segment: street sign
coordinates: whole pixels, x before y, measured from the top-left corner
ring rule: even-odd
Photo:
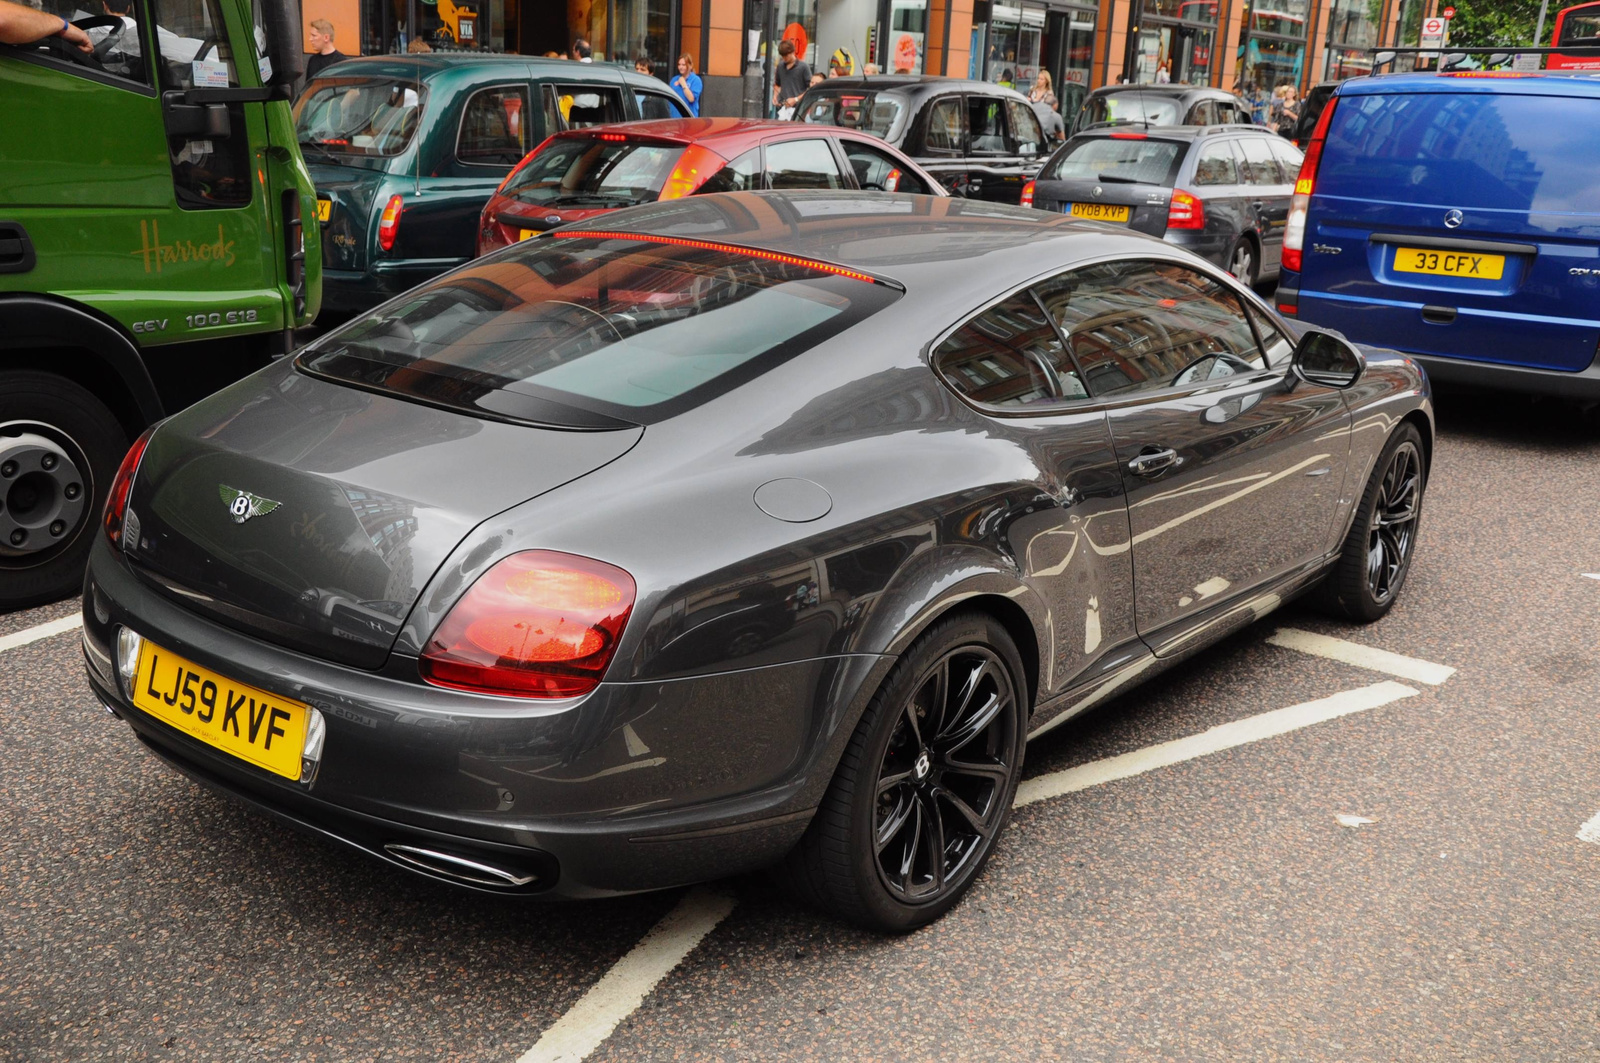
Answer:
[[[1442,12],[1442,17],[1446,20],[1450,20],[1454,18],[1457,10],[1453,7],[1445,7]]]
[[[1420,46],[1425,49],[1437,48],[1443,45],[1445,38],[1448,24],[1446,19],[1435,17],[1423,19]],[[1439,53],[1435,52],[1425,51],[1418,54],[1418,58],[1436,58]]]

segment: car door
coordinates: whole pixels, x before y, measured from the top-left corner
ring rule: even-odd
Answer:
[[[1226,241],[1217,246],[1215,253],[1219,265],[1228,265],[1227,257],[1238,234],[1255,228],[1254,212],[1246,199],[1254,190],[1243,184],[1241,172],[1242,160],[1236,153],[1231,137],[1208,136],[1197,139],[1193,151],[1195,157],[1192,190],[1203,202],[1208,229],[1226,234]]]
[[[469,260],[475,254],[478,219],[496,187],[535,144],[531,90],[527,80],[507,80],[479,86],[461,95],[458,112],[444,114],[442,125],[430,139],[442,149],[443,159],[425,168],[417,179],[424,193],[421,197],[407,196],[401,229],[405,258]]]
[[[1024,180],[1022,163],[1008,132],[1004,98],[973,93],[964,96],[967,126],[967,148],[968,196],[996,202],[1019,203]]]
[[[933,98],[924,104],[923,141],[921,153],[916,157],[924,168],[952,192],[965,192],[968,184],[968,166],[965,149],[966,133],[966,118],[962,95],[952,94]]]
[[[1050,659],[1041,662],[1041,699],[1094,677],[1100,668],[1125,664],[1129,656],[1118,649],[1138,641],[1133,612],[1133,571],[1123,487],[1104,409],[1090,399],[1058,333],[1031,292],[1024,290],[1001,299],[956,328],[935,344],[929,359],[944,383],[985,416],[990,440],[1013,445],[1037,482],[1036,493],[1007,507],[1004,536],[1024,576],[1048,603],[1053,624]],[[995,466],[1015,468],[1016,453],[996,450]]]
[[[1265,136],[1241,136],[1236,142],[1244,160],[1244,171],[1248,184],[1248,203],[1260,235],[1262,246],[1262,276],[1276,274],[1280,268],[1284,233],[1292,197],[1293,174],[1285,176]]]
[[[1242,624],[1254,614],[1235,614],[1238,599],[1268,581],[1323,558],[1330,548],[1349,445],[1349,415],[1341,391],[1305,383],[1289,373],[1290,345],[1274,330],[1265,347],[1245,307],[1246,300],[1265,323],[1271,316],[1222,278],[1170,259],[1121,259],[1070,271],[1038,287],[1041,302],[1059,327],[1090,392],[1105,405],[1128,504],[1137,630],[1159,656],[1180,653],[1204,630],[1230,616]]]
[[[917,174],[909,169],[903,161],[895,157],[881,147],[846,136],[841,136],[835,142],[841,153],[847,170],[853,175],[856,187],[867,191],[884,191],[914,194],[935,194],[934,190]]]

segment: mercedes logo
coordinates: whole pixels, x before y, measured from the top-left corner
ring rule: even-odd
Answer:
[[[1093,188],[1093,196],[1097,198],[1101,196],[1103,192],[1103,187],[1098,185]]]
[[[1444,223],[1446,227],[1454,229],[1462,225],[1464,218],[1462,211],[1458,209],[1452,209],[1447,211],[1444,217]]]

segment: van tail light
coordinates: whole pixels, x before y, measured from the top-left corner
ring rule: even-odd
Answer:
[[[396,241],[403,208],[402,195],[396,194],[391,196],[381,215],[378,232],[378,238],[381,249],[386,252],[392,250]]]
[[[1321,156],[1330,122],[1340,98],[1336,95],[1329,99],[1319,118],[1306,150],[1296,182],[1286,225],[1281,260],[1282,268],[1294,272],[1301,272],[1303,264],[1303,251],[1310,197],[1313,193]]]
[[[703,183],[727,164],[727,160],[708,149],[692,143],[683,152],[664,184],[658,198],[662,201],[684,197],[693,194]]]
[[[1029,180],[1023,187],[1021,194],[1020,205],[1023,207],[1032,207],[1034,203],[1035,191],[1036,184],[1034,180]]]
[[[636,583],[626,571],[600,561],[555,551],[532,550],[510,555],[486,571],[451,609],[424,649],[420,662],[421,677],[430,684],[481,693],[532,698],[565,698],[587,694],[598,685],[612,659],[635,601]]]
[[[1167,222],[1167,230],[1202,230],[1205,226],[1205,215],[1203,202],[1197,197],[1181,189],[1175,189],[1170,200]]]
[[[121,547],[128,496],[142,458],[155,428],[152,426],[139,436],[130,447],[114,476],[108,493],[103,519],[103,523],[108,540],[115,547]]]

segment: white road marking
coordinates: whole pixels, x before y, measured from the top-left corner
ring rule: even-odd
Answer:
[[[1373,824],[1375,820],[1365,817],[1354,815],[1344,814],[1336,815],[1336,820],[1339,825],[1349,828],[1358,828],[1364,825]]]
[[[80,628],[82,624],[82,617],[79,612],[68,616],[0,637],[0,652],[13,649]]]
[[[1454,668],[1293,628],[1280,628],[1266,640],[1269,644],[1396,676],[1400,678],[1432,685],[1442,684],[1456,672]]]
[[[1579,840],[1600,844],[1600,812],[1582,825],[1576,835]]]
[[[1281,735],[1318,723],[1381,706],[1420,693],[1415,689],[1388,680],[1373,685],[1339,693],[1327,698],[1272,711],[1214,727],[1204,732],[1021,782],[1013,807],[1020,807],[1242,745]]]
[[[565,1014],[543,1033],[537,1044],[518,1058],[517,1063],[578,1063],[589,1056],[642,1002],[646,995],[701,942],[734,908],[735,898],[698,887],[691,890],[657,925]]]
[[[1582,575],[1586,577],[1591,579],[1600,580],[1600,573],[1582,573]]]

